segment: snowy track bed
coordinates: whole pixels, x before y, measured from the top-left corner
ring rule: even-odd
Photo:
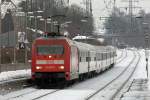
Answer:
[[[124,53],[125,51],[126,53],[125,49],[119,49],[121,50],[117,50],[117,60],[121,58],[122,58],[122,57]]]
[[[77,83],[65,89],[60,90],[54,89],[44,89],[28,88],[14,92],[10,93],[6,95],[4,95],[3,100],[83,100],[87,98],[89,96],[97,91],[98,89],[103,87],[122,72],[126,67],[124,63],[126,63],[124,62],[130,63],[131,61],[134,57],[133,53],[130,51],[126,51],[130,54],[128,55],[125,54],[127,53],[123,53],[123,55],[120,51],[120,57],[118,57],[118,61],[119,61],[115,66],[115,67],[96,77],[91,79],[86,80],[82,82]],[[126,58],[126,59],[123,58],[127,57]]]
[[[115,98],[114,100],[150,100],[149,92],[150,93],[149,87],[149,83],[147,79],[146,65],[145,56],[142,56],[137,68],[130,80],[128,81],[118,94]],[[143,51],[141,50],[140,49],[140,54],[143,55],[145,55]]]
[[[123,67],[119,70],[115,69],[115,68],[110,70],[99,76],[95,78],[87,80],[78,84],[76,84],[72,86],[67,89],[61,90],[54,93],[50,95],[45,96],[37,100],[49,100],[47,99],[54,100],[70,100],[68,99],[73,100],[80,100],[91,99],[87,97],[89,97],[94,94],[98,91],[99,93],[99,89],[103,90],[106,85],[107,85],[113,80],[111,79],[115,79],[118,75],[119,74],[124,70],[125,70],[126,66],[121,66]],[[129,63],[131,63],[134,58],[133,56],[132,59],[131,57],[129,61],[125,60]],[[96,98],[93,99],[102,100],[98,98],[100,97]],[[111,72],[113,71],[111,70],[118,72],[118,73]],[[117,66],[116,67],[117,69]],[[111,76],[113,77],[110,77]]]
[[[3,95],[13,91],[15,91],[23,88],[23,86],[25,86],[29,84],[28,82],[30,81],[30,76],[31,78],[30,72],[31,74],[30,70],[16,70],[18,71],[13,71],[1,72],[0,75],[0,95]]]
[[[118,50],[117,55],[120,55],[118,56],[117,57],[116,64],[117,64],[124,60],[127,56],[127,51],[125,50],[121,50],[121,54]],[[123,54],[123,52],[124,52],[124,53]]]
[[[136,53],[136,58],[134,59],[133,60],[123,72],[110,83],[112,84],[105,85],[107,86],[103,88],[105,89],[99,90],[89,97],[88,96],[87,100],[110,100],[114,99],[114,98],[120,90],[120,88],[121,90],[127,81],[128,83],[129,78],[130,79],[134,72],[140,60],[140,56],[139,54],[137,55]]]
[[[16,94],[12,93],[8,94],[7,97],[3,98],[5,100],[36,100],[43,97],[44,96],[49,95],[58,91],[60,90],[50,89],[38,89],[32,88],[28,88],[23,90],[22,90],[15,93]]]

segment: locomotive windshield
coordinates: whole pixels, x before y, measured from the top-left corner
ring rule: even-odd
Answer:
[[[55,54],[61,55],[64,54],[64,47],[61,45],[39,45],[41,46],[37,46],[37,51],[38,55],[42,55]]]

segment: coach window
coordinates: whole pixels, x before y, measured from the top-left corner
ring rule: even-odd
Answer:
[[[102,60],[102,53],[99,53],[99,61]]]
[[[83,62],[82,57],[83,57],[83,53],[84,52],[80,51],[80,59],[79,57],[80,62]]]
[[[88,62],[88,57],[86,57],[86,62]]]
[[[105,53],[103,53],[103,60],[105,60]]]
[[[111,58],[110,57],[110,53],[107,53],[107,59]]]
[[[108,57],[108,53],[106,53],[106,60]]]
[[[104,59],[105,61],[107,57],[107,53],[104,53]]]
[[[113,57],[113,52],[111,52],[111,57]]]
[[[91,57],[86,57],[86,62],[91,61]]]
[[[114,57],[114,52],[112,52],[112,57]]]
[[[96,61],[96,57],[94,57],[94,61]]]
[[[113,56],[115,57],[115,52],[113,52]]]
[[[79,61],[82,62],[82,58],[80,56]]]

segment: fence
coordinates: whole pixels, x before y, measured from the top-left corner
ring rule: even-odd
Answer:
[[[30,69],[31,68],[30,64],[26,64],[20,63],[18,64],[1,64],[0,68],[0,72],[9,71],[21,70],[26,69]]]

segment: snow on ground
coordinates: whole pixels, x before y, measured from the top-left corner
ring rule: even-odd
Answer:
[[[55,98],[56,96],[57,100],[61,100],[59,99],[65,100],[69,98],[71,98],[73,100],[84,100],[83,98],[97,90],[101,85],[105,84],[104,80],[105,81],[107,81],[111,80],[111,78],[115,76],[115,75],[112,74],[116,74],[120,73],[120,70],[124,69],[122,68],[116,68],[115,72],[113,69],[113,71],[109,70],[106,74],[105,72],[104,75],[100,75],[99,77],[94,77],[96,78],[85,80],[87,81],[80,82],[76,84],[71,87],[67,88],[69,89],[62,90],[59,92],[58,92],[52,96],[45,97],[45,99],[46,100],[46,98],[51,98],[53,100],[55,99],[56,100]],[[17,99],[18,100],[29,100],[36,97],[40,94],[41,96],[41,90],[36,92],[35,92],[28,95],[22,96],[24,97],[15,98],[15,100]],[[20,91],[13,92],[3,96],[7,98],[11,97],[14,97],[16,94],[21,93],[21,94],[24,93],[24,90]],[[42,93],[50,92],[52,89],[49,89],[50,91],[42,91]],[[118,56],[120,56],[122,51],[118,51]],[[129,52],[129,56],[131,53],[132,59],[133,55],[132,52]],[[123,62],[121,65],[116,64],[118,65],[118,67],[122,65],[123,63],[124,67],[125,65]],[[127,60],[130,60],[130,55],[129,57],[126,61],[128,62]],[[44,100],[44,98],[41,99]],[[111,76],[112,76],[112,77],[108,77]],[[93,86],[94,84],[94,88]],[[123,55],[122,56],[123,58]],[[108,78],[105,78],[106,77]],[[84,85],[81,85],[82,84]],[[63,96],[64,95],[66,96]]]
[[[124,87],[121,91],[119,95],[113,100],[119,100],[121,99],[117,99],[121,96],[122,98],[121,100],[150,100],[149,96],[149,92],[150,88],[146,88],[149,87],[150,87],[150,85],[148,86],[145,79],[147,79],[146,64],[145,54],[145,50],[138,50],[139,54],[140,52],[141,57],[140,61],[135,72],[134,73],[132,77]],[[143,81],[144,79],[145,81]]]
[[[40,99],[42,100],[46,100],[50,99],[55,100],[64,100],[68,99],[73,100],[84,100],[84,98],[88,95],[92,93],[103,86],[104,85],[111,80],[122,71],[131,60],[133,57],[133,52],[127,50],[127,58],[123,61],[120,63],[115,65],[115,67],[109,70],[102,74],[97,77],[80,82],[71,86],[66,89],[62,90],[51,95],[46,96]],[[135,73],[134,78],[146,78],[145,63],[145,59],[144,50],[139,50],[140,54],[141,52],[142,57],[141,62],[140,60],[139,66]],[[48,89],[50,90],[39,90],[36,92],[26,95],[22,97],[16,98],[13,99],[16,100],[29,100],[43,94],[53,91],[53,89]],[[10,97],[16,94],[16,92],[13,92],[13,93],[5,95],[4,97]],[[118,56],[121,56],[122,52],[121,54],[122,51],[118,50],[120,51],[117,51]],[[19,92],[18,90],[18,93],[21,93],[21,91]],[[27,74],[30,75],[30,72]],[[122,57],[124,56],[123,54]],[[105,92],[107,92],[106,90]]]
[[[59,91],[51,95],[46,96],[40,99],[41,100],[49,100],[47,99],[54,100],[85,100],[87,96],[88,96],[104,86],[106,84],[116,77],[117,76],[122,72],[125,67],[126,69],[126,65],[129,64],[129,63],[133,57],[133,52],[129,51],[128,52],[127,50],[128,56],[125,60],[120,63],[115,65],[114,68],[111,69],[98,76],[91,79],[86,80],[73,85],[67,89]],[[94,100],[99,100],[97,99],[96,99]],[[125,53],[124,54],[125,56]]]
[[[1,72],[0,75],[0,81],[10,81],[8,80],[12,79],[24,78],[28,77],[26,78],[31,77],[31,70],[29,69],[27,70],[19,70],[13,71]],[[117,56],[120,57],[123,51],[121,50],[117,50]]]
[[[149,78],[148,84],[149,86],[148,85],[150,91],[150,51],[149,49],[149,53],[148,64],[148,69],[149,71],[148,70],[149,73],[148,79]]]
[[[5,81],[7,81],[20,78],[27,78],[31,76],[31,70],[29,69],[27,70],[19,70],[13,71],[1,72],[0,75],[0,82]]]
[[[61,91],[56,93],[48,96],[46,96],[38,100],[85,100],[85,96],[90,95],[92,91],[93,92],[95,91],[93,90],[87,90],[89,91],[85,90],[63,90]]]
[[[31,94],[29,93],[39,90],[35,88],[30,87],[32,88],[27,88],[14,92],[16,93],[12,92],[6,95],[8,96],[5,96],[5,99],[3,97],[3,100],[7,99],[5,100],[8,100],[9,98],[13,98],[20,95],[21,96],[24,94],[29,94],[27,93]],[[1,99],[0,98],[0,100],[1,100]]]
[[[110,84],[112,85],[106,86],[108,87],[102,90],[102,91],[97,94],[91,99],[89,100],[111,100],[111,99],[116,92],[121,88],[122,88],[122,86],[124,83],[126,81],[133,71],[135,66],[137,62],[139,57],[136,57],[132,63],[131,65],[130,63],[130,67],[126,70],[124,74],[120,76],[117,80],[112,83]],[[126,65],[128,65],[127,63]]]
[[[121,50],[117,49],[117,59],[121,57],[123,52],[123,50]]]
[[[145,50],[143,49],[138,51],[140,52],[140,53],[142,57],[139,64],[137,69],[132,78],[133,79],[147,79],[147,74],[146,67],[146,63]],[[149,57],[148,64],[148,71],[149,75],[148,80],[149,78],[148,85],[150,91],[150,49],[149,52],[148,59]]]
[[[98,86],[99,88],[111,80],[115,77],[116,77],[116,75],[120,74],[122,70],[126,67],[126,63],[127,65],[131,60],[133,57],[133,53],[129,51],[127,51],[128,55],[128,57],[123,61],[118,64],[115,65],[113,69],[112,67],[112,69],[105,72],[97,77],[90,79],[87,80],[82,82],[82,84],[78,83],[80,84],[76,84],[71,87],[71,89],[83,89],[87,90],[89,89],[93,89],[95,90],[96,88],[96,91]]]
[[[135,79],[142,79],[143,77],[143,79],[147,78],[146,71],[146,67],[145,54],[145,50],[139,50],[139,52],[141,55],[141,59],[139,63],[135,73],[134,74],[132,78]]]

